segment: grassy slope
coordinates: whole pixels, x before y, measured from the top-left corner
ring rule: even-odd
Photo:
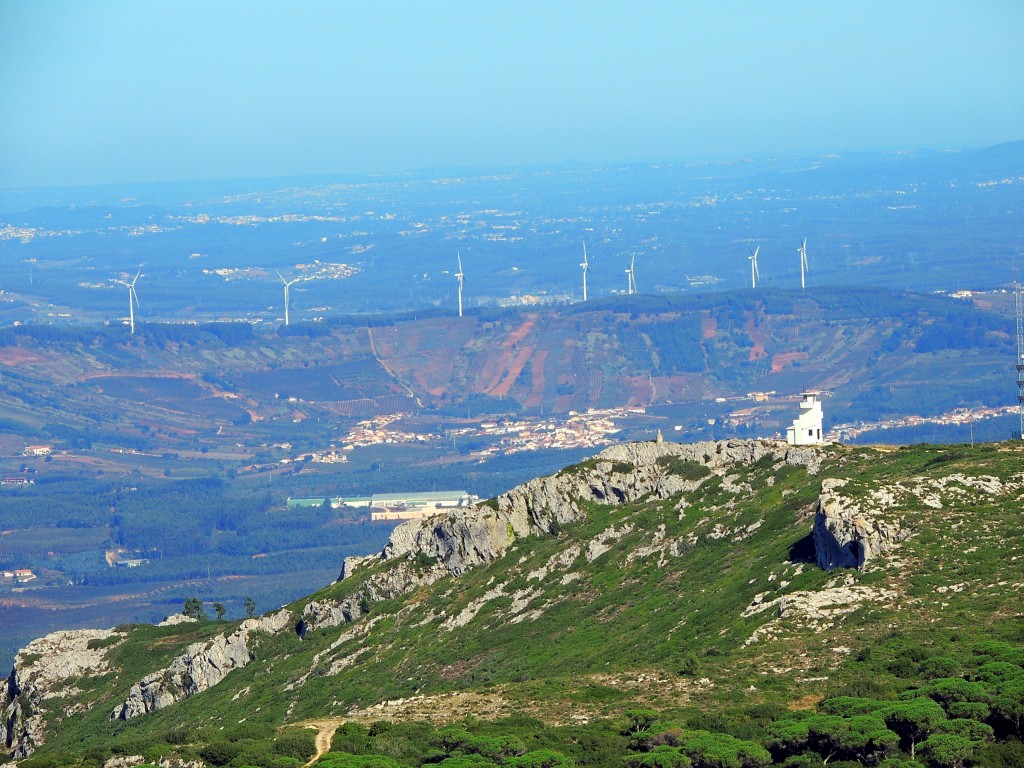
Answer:
[[[85,695],[98,701],[88,713],[72,717],[51,735],[45,750],[77,749],[92,741],[157,738],[179,726],[233,727],[242,720],[270,726],[356,711],[371,719],[390,716],[453,719],[467,712],[496,716],[520,710],[553,722],[619,713],[633,702],[668,710],[728,711],[765,703],[804,708],[828,693],[887,696],[918,683],[916,662],[924,655],[965,653],[975,641],[992,638],[1023,642],[1018,591],[1024,579],[1024,541],[1019,530],[1020,490],[989,497],[952,484],[942,492],[942,510],[908,502],[896,511],[915,532],[896,553],[865,572],[822,572],[812,565],[790,562],[791,548],[810,532],[812,510],[823,476],[850,477],[849,495],[866,496],[874,487],[915,484],[955,473],[1021,478],[1021,447],[915,447],[890,452],[836,448],[820,476],[809,476],[802,468],[757,466],[732,473],[733,484],[749,484],[751,490],[729,491],[714,477],[688,496],[685,514],[679,515],[675,499],[618,507],[590,507],[588,519],[552,537],[525,539],[491,566],[372,608],[370,616],[352,625],[310,633],[302,643],[290,632],[260,638],[255,661],[210,691],[184,703],[128,723],[108,723],[105,716],[141,675],[166,663],[176,649],[215,627],[140,628],[110,655],[119,672],[90,684]],[[841,580],[898,592],[896,601],[865,604],[818,633],[797,617],[777,621],[776,638],[743,645],[758,627],[775,620],[775,611],[741,616],[756,594],[817,590]],[[633,527],[591,563],[581,553],[564,566],[551,566],[552,557],[586,546],[605,530]],[[634,555],[651,541],[661,525],[667,538],[697,540],[676,556]],[[312,596],[321,599],[352,594],[360,585],[358,576]],[[446,630],[443,621],[478,603],[479,610],[463,629]],[[427,696],[385,711],[365,709],[381,700]],[[527,589],[527,607],[512,616],[513,595]],[[504,594],[481,604],[481,597],[500,585]],[[759,521],[761,525],[738,541],[736,531]],[[550,571],[541,579],[529,575],[547,564]]]

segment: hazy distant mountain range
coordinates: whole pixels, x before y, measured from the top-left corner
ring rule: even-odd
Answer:
[[[292,319],[303,320],[349,313],[456,307],[456,253],[462,253],[467,307],[538,301],[573,301],[583,297],[579,264],[585,242],[591,255],[590,298],[627,292],[626,268],[635,257],[637,286],[644,294],[684,294],[750,286],[749,252],[760,245],[761,286],[777,288],[800,287],[799,244],[808,239],[809,290],[842,285],[869,285],[923,291],[1006,286],[1019,256],[1020,185],[1024,176],[1024,141],[982,150],[848,155],[693,164],[670,163],[595,167],[577,166],[352,178],[312,178],[5,192],[0,195],[0,288],[5,291],[0,320],[115,321],[128,316],[127,291],[115,282],[143,270],[138,286],[140,320],[245,319],[275,323],[284,317],[280,272],[289,279],[307,277],[292,288]]]

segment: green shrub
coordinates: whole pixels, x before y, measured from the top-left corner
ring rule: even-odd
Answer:
[[[318,768],[403,768],[393,758],[376,755],[356,755],[344,753],[329,752],[321,757],[314,765]]]
[[[713,474],[710,469],[704,465],[694,461],[685,460],[678,456],[662,456],[657,459],[658,465],[662,467],[667,473],[681,478],[688,481],[699,481]]]
[[[937,656],[924,660],[920,665],[920,672],[922,676],[928,679],[958,677],[963,674],[963,664],[960,660],[947,656]]]
[[[431,567],[437,564],[438,558],[426,554],[426,552],[419,550],[416,554],[416,563],[418,567],[422,569]]]
[[[290,729],[281,734],[274,742],[274,750],[276,754],[303,760],[307,760],[316,753],[315,733],[309,729]]]
[[[118,643],[124,638],[120,635],[114,634],[105,638],[95,638],[87,642],[87,648],[90,650],[97,650],[109,647]]]
[[[700,666],[699,661],[695,653],[689,651],[681,659],[677,668],[678,674],[682,676],[694,676],[698,674]]]
[[[623,760],[623,768],[688,768],[692,765],[690,759],[676,748],[667,746],[658,746],[646,754],[630,755]],[[820,765],[820,759],[816,765]]]
[[[208,763],[215,766],[222,766],[227,765],[236,757],[241,753],[242,749],[238,744],[224,740],[212,742],[206,745],[199,750],[199,755]]]
[[[571,768],[575,765],[571,759],[558,752],[548,749],[542,749],[529,752],[524,755],[507,759],[504,763],[505,768]]]
[[[358,723],[348,722],[339,726],[332,739],[331,746],[331,751],[349,753],[357,755],[366,753],[369,745],[369,734],[368,729]]]
[[[971,758],[976,748],[977,743],[953,734],[936,734],[924,742],[921,746],[921,754],[929,764],[938,768],[961,768],[967,760]]]
[[[19,763],[19,768],[65,768],[76,764],[76,760],[74,756],[69,754],[56,753],[54,754],[40,755],[31,757]]]

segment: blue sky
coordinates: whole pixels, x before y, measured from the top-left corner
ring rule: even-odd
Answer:
[[[0,188],[31,186],[473,167],[490,168],[537,163],[684,160],[855,150],[971,147],[1024,138],[1024,4],[1016,0],[860,2],[531,2],[420,0],[416,2],[216,2],[0,0]]]

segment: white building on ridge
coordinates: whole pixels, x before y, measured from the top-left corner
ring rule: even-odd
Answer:
[[[801,398],[799,414],[787,431],[787,442],[791,445],[814,445],[823,443],[822,431],[823,421],[822,407],[818,392],[810,391],[801,393]]]

